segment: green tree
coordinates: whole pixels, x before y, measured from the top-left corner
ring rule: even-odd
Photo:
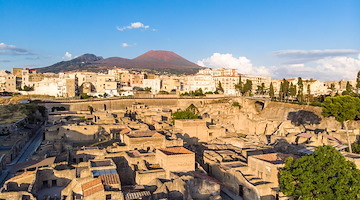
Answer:
[[[351,146],[353,153],[360,154],[360,144],[354,143],[352,144],[351,145]],[[345,148],[347,149],[345,150],[349,152],[349,148]]]
[[[354,97],[347,95],[343,96],[329,97],[327,97],[321,105],[323,110],[322,114],[324,117],[328,117],[333,116],[338,122],[342,123],[346,131],[348,145],[351,153],[352,151],[349,136],[347,123],[351,120],[356,120],[354,119],[360,118],[360,98]]]
[[[243,87],[243,83],[241,79],[241,76],[239,76],[239,80],[238,84],[235,84],[235,89],[240,93],[242,93]]]
[[[231,106],[238,107],[240,110],[242,107],[239,102],[235,101],[231,104],[233,105]]]
[[[29,86],[25,85],[23,89],[25,91],[33,91],[34,89],[34,87],[33,86]]]
[[[274,90],[272,82],[270,83],[269,94],[270,98],[273,99],[275,95],[274,92]]]
[[[260,85],[257,85],[257,88],[255,93],[259,95],[262,93],[262,90]]]
[[[197,89],[194,91],[190,91],[190,95],[193,96],[205,96],[205,94],[204,94],[202,89],[200,88],[198,89]]]
[[[219,93],[219,91],[223,93],[224,91],[223,86],[222,88],[221,80],[220,82],[219,80],[218,85],[216,89],[218,91]]]
[[[151,92],[152,88],[150,87],[146,87],[145,86],[144,91],[148,92]]]
[[[356,85],[357,90],[357,94],[359,95],[360,85],[360,69],[357,74]]]
[[[346,90],[341,94],[344,95],[349,95],[354,96],[355,94],[352,89],[353,88],[349,81],[347,81],[346,88]]]
[[[345,160],[345,157],[334,148],[330,146],[321,146],[316,148],[313,154],[301,157],[297,161],[290,157],[286,159],[284,168],[279,170],[280,177],[279,180],[280,190],[287,195],[292,196],[296,199],[330,200],[341,199],[347,200],[348,199],[356,199],[360,198],[360,171],[353,162]]]
[[[285,100],[285,98],[287,99],[289,95],[289,93],[290,85],[288,81],[284,78],[281,83],[280,86],[279,97],[281,100]]]
[[[330,88],[329,88],[331,92],[331,96],[333,96],[335,92],[335,88],[336,90],[335,85],[334,83],[331,83]]]
[[[265,93],[265,85],[263,82],[261,85],[257,85],[256,94],[260,95],[264,95]]]
[[[284,92],[283,90],[284,95],[284,99],[286,97],[287,99],[289,95],[289,91],[290,85],[289,81],[286,80],[286,79],[283,79],[283,88]]]
[[[293,85],[293,83],[290,84],[289,93],[290,97],[292,97],[292,98],[296,96],[297,90],[296,89],[296,85]]]
[[[309,82],[307,85],[307,101],[309,105],[311,94],[311,87]]]
[[[284,85],[282,81],[280,84],[279,97],[280,101],[284,100],[283,99],[284,93],[283,95],[284,91]]]
[[[80,99],[86,99],[90,98],[87,93],[81,93],[80,95]]]
[[[94,110],[95,109],[91,106],[88,106],[88,111],[89,109],[91,116],[93,114]]]
[[[266,91],[265,90],[265,83],[261,83],[261,94],[264,95]]]
[[[252,88],[252,81],[248,79],[247,79],[245,84],[244,85],[242,93],[243,95],[246,94],[250,96],[250,95]]]
[[[197,107],[193,104],[189,105],[191,106],[187,106],[189,107],[185,110],[188,111],[189,111],[195,114],[196,115],[200,115],[200,113]]]
[[[298,97],[297,97],[299,102],[302,102],[303,100],[303,88],[304,90],[303,82],[301,77],[298,77],[298,84],[297,82],[298,86]]]
[[[173,120],[178,119],[196,119],[199,117],[193,113],[193,112],[185,110],[186,111],[179,111],[175,112],[172,114],[172,118]]]

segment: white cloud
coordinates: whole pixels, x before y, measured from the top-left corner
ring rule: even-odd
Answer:
[[[66,52],[62,58],[68,60],[72,59],[72,54],[68,52]]]
[[[314,78],[322,81],[337,80],[354,80],[358,71],[360,70],[360,53],[357,57],[343,56],[329,56],[313,61],[294,64],[287,64],[272,66],[254,66],[248,58],[244,57],[235,57],[231,54],[226,54],[214,53],[212,56],[198,61],[197,64],[204,67],[221,68],[233,68],[237,69],[239,73],[257,75],[266,75],[276,79],[288,78],[293,77]]]
[[[126,43],[122,43],[121,46],[124,47],[129,47],[136,46],[136,43],[130,44]]]
[[[115,27],[118,29],[116,30],[123,31],[129,29],[147,29],[151,27],[148,25],[144,25],[143,23],[139,22],[135,22],[133,23],[132,23],[128,26],[118,27],[120,26]],[[151,29],[154,31],[155,31],[155,29]]]
[[[356,55],[360,53],[360,51],[355,49],[326,49],[322,50],[282,50],[273,52],[273,55],[280,58],[285,59],[287,64],[296,64],[314,61],[328,57]]]
[[[360,54],[357,58],[342,56],[328,57],[304,64],[282,65],[270,67],[274,78],[281,79],[287,77],[298,77],[311,78],[318,79],[322,81],[339,80],[354,80],[358,71],[360,70]]]
[[[267,68],[263,66],[257,67],[253,66],[251,62],[248,58],[244,57],[240,57],[236,58],[231,54],[212,53],[214,54],[208,58],[203,59],[198,61],[197,64],[204,67],[221,68],[230,68],[237,69],[238,72],[244,74],[252,74],[265,75],[269,75],[271,74],[268,68]]]
[[[356,79],[356,75],[357,73],[360,69],[360,53],[357,58],[347,57],[343,56],[335,57],[329,57],[316,61],[317,66],[315,67],[315,71],[316,75],[323,79],[328,80],[336,80],[341,79],[348,80],[352,80]]]
[[[0,54],[7,55],[32,55],[34,54],[25,49],[17,47],[13,45],[8,45],[4,43],[0,43]]]
[[[4,43],[0,43],[0,49],[13,49],[17,47],[13,45],[8,45]]]

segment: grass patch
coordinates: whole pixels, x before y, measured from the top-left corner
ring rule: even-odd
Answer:
[[[45,110],[36,104],[32,103],[28,104],[16,104],[4,105],[0,105],[0,124],[6,124],[13,123],[17,121],[26,117],[28,117],[30,120],[34,118],[34,114],[38,111],[44,114]]]

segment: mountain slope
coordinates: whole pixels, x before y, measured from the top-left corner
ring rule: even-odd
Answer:
[[[68,61],[63,61],[47,67],[36,69],[40,72],[61,72],[79,70],[99,71],[110,68],[117,67],[131,69],[139,69],[159,71],[163,72],[178,73],[182,73],[189,74],[196,73],[201,67],[187,60],[173,52],[169,51],[159,51],[151,50],[133,59],[129,59],[117,57],[111,57],[104,59],[101,57],[96,56],[92,54],[85,54],[72,60]]]
[[[143,64],[152,66],[156,66],[160,68],[179,68],[177,67],[186,68],[199,68],[199,66],[187,60],[175,53],[170,51],[157,51],[151,50],[133,59],[135,61],[138,63],[142,63]]]
[[[62,61],[54,64],[50,66],[41,68],[37,68],[36,70],[40,72],[52,72],[56,73],[68,71],[83,70],[87,70],[87,68],[91,68],[89,65],[92,63],[103,59],[103,57],[94,55],[95,54],[85,54],[81,56],[80,56],[68,61]]]

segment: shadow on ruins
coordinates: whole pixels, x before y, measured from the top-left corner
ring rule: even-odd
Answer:
[[[305,110],[298,110],[300,111],[293,112],[289,112],[287,118],[287,120],[289,120],[294,124],[297,126],[303,125],[302,126],[308,125],[319,124],[320,124],[321,118],[313,112]]]

